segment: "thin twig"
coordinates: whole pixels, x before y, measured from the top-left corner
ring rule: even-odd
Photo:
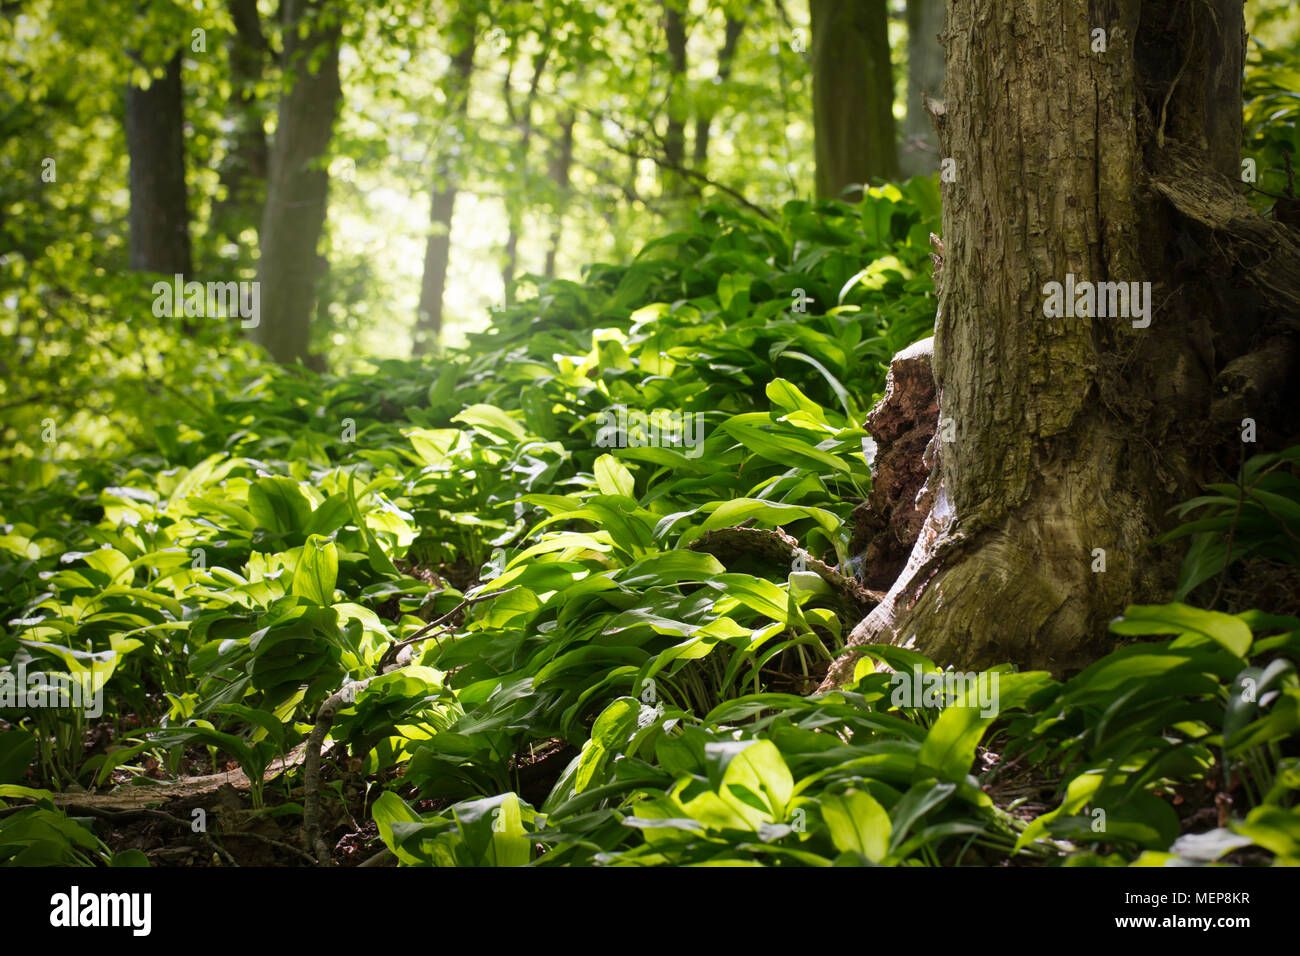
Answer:
[[[766,210],[745,198],[739,191],[723,183],[717,181],[698,171],[671,161],[664,157],[648,155],[631,148],[612,143],[607,143],[608,148],[632,158],[652,161],[662,168],[686,177],[718,190],[731,197],[748,209],[756,213],[769,222],[774,221],[773,216]]]
[[[319,708],[313,729],[307,740],[304,753],[303,839],[308,850],[316,854],[318,865],[325,866],[332,865],[332,853],[320,834],[320,777],[322,744],[333,723],[337,711],[346,703],[352,703],[357,693],[365,688],[374,678],[369,678],[358,682],[350,682],[327,699]]]
[[[395,657],[397,652],[403,648],[430,636],[432,631],[442,627],[456,615],[471,605],[509,592],[515,588],[511,587],[466,598],[450,611],[433,621],[423,626],[410,637],[390,645],[381,662],[381,667],[389,659]]]
[[[234,837],[240,837],[249,838],[294,854],[300,857],[310,865],[314,866],[318,863],[309,853],[289,843],[250,831],[224,831],[223,836],[227,838]]]
[[[1194,14],[1189,14],[1191,26],[1191,35],[1189,39],[1187,53],[1165,96],[1161,106],[1159,126],[1157,132],[1157,143],[1160,148],[1164,147],[1165,134],[1164,134],[1167,115],[1167,107],[1178,84],[1192,57],[1195,45],[1196,27]]]
[[[70,803],[62,807],[63,811],[74,810],[109,819],[123,819],[132,817],[145,816],[166,820],[183,829],[193,829],[190,822],[167,812],[151,808],[146,808],[112,811],[85,805]],[[199,839],[234,868],[238,866],[232,855],[216,842],[205,829],[198,831]]]

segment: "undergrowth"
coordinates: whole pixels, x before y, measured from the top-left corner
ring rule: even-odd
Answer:
[[[788,203],[777,223],[724,207],[706,207],[687,230],[654,241],[628,266],[589,266],[582,281],[545,281],[462,351],[341,376],[273,368],[240,351],[186,367],[220,369],[223,382],[168,381],[112,412],[112,457],[94,457],[103,439],[77,440],[76,419],[52,421],[58,440],[12,447],[0,496],[0,663],[31,696],[60,672],[103,686],[103,711],[0,703],[0,863],[143,863],[147,854],[106,843],[104,815],[82,810],[86,791],[183,781],[238,766],[251,780],[249,817],[273,818],[295,844],[306,798],[301,752],[323,703],[345,690],[328,735],[322,829],[336,858],[373,822],[377,840],[402,864],[1124,865],[1192,861],[1300,863],[1298,619],[1170,606],[1130,608],[1113,626],[1124,646],[1067,682],[1006,667],[979,676],[996,698],[899,698],[900,674],[931,687],[954,684],[929,661],[902,648],[872,648],[848,688],[812,695],[854,621],[844,595],[804,560],[849,570],[850,513],[871,486],[861,423],[895,352],[931,332],[934,309],[928,254],[939,211],[933,180],[874,189],[860,205]],[[1246,507],[1236,521],[1201,519],[1183,595],[1229,562],[1233,534],[1259,556],[1294,562],[1296,552]],[[1250,464],[1238,494],[1268,494],[1259,507],[1300,509],[1294,457]],[[711,533],[739,527],[791,534],[799,550],[793,563],[715,546]],[[186,349],[169,329],[137,324],[136,336]],[[1221,507],[1233,497],[1223,488],[1188,507]]]

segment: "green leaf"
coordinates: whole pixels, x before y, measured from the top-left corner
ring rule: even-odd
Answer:
[[[34,758],[37,741],[32,733],[22,730],[0,731],[0,784],[16,784],[23,780],[27,769]]]
[[[966,706],[958,703],[945,708],[930,729],[921,748],[914,780],[934,774],[941,779],[956,783],[961,782],[970,771],[974,760],[975,750],[985,731],[997,715],[984,716],[978,706]]]
[[[1110,628],[1113,632],[1126,635],[1191,634],[1204,635],[1243,659],[1248,654],[1253,638],[1247,625],[1235,616],[1219,612],[1195,608],[1178,603],[1147,606],[1137,605],[1128,607],[1122,616],[1111,622]]]
[[[263,476],[254,484],[249,487],[248,497],[249,511],[259,527],[274,533],[302,532],[309,522],[312,510],[310,502],[293,479],[281,476]]]
[[[634,490],[635,482],[631,472],[610,454],[603,454],[595,460],[594,473],[598,488],[602,494],[611,496],[620,495],[631,499],[635,497]]]
[[[395,794],[390,791],[383,791],[371,807],[371,815],[376,824],[381,839],[389,850],[403,863],[415,864],[420,862],[419,858],[400,846],[394,835],[393,828],[395,823],[421,823],[421,818],[416,814]]]
[[[473,426],[495,437],[515,441],[522,441],[527,437],[523,426],[504,411],[496,406],[485,404],[476,404],[470,406],[452,419],[453,422],[459,422]]]
[[[721,428],[755,454],[770,461],[789,467],[797,467],[819,474],[830,472],[849,473],[850,469],[847,463],[835,456],[818,448],[809,441],[786,434],[769,431],[747,423],[737,416],[722,423]]]
[[[839,851],[860,853],[872,862],[880,862],[888,855],[891,833],[891,822],[886,809],[865,791],[850,789],[842,795],[828,795],[821,797],[819,803],[822,816],[828,826],[832,842]]]
[[[320,535],[311,535],[301,550],[301,554],[292,579],[291,593],[295,594],[319,605],[331,606],[338,574],[338,552],[334,541]]]
[[[703,531],[738,526],[751,519],[773,527],[790,524],[802,519],[811,519],[829,535],[837,532],[841,520],[831,512],[818,508],[784,504],[758,499],[741,497],[721,503],[699,528]]]
[[[113,868],[129,867],[133,868],[146,867],[150,865],[147,857],[140,849],[128,849],[114,854],[108,865]]]

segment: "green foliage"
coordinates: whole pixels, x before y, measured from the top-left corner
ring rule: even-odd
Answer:
[[[1257,183],[1250,197],[1261,211],[1269,210],[1279,198],[1289,197],[1294,201],[1295,167],[1300,164],[1300,84],[1300,43],[1288,49],[1267,49],[1256,40],[1250,47],[1250,58],[1244,79],[1243,157],[1255,161]]]
[[[1300,460],[1300,446],[1293,446],[1280,453],[1254,456],[1243,464],[1240,477],[1235,484],[1221,483],[1208,485],[1206,490],[1215,493],[1196,497],[1176,508],[1181,519],[1198,512],[1198,518],[1181,524],[1161,540],[1172,540],[1191,536],[1192,540],[1182,566],[1177,596],[1180,601],[1209,578],[1227,570],[1230,565],[1253,555],[1290,566],[1300,566],[1300,476],[1296,473]]]
[[[999,668],[995,712],[958,701],[943,709],[895,700],[895,672],[944,677],[931,662],[902,648],[874,647],[848,688],[808,697],[847,630],[830,589],[807,573],[692,548],[709,532],[742,524],[790,532],[813,556],[847,569],[849,514],[870,485],[859,424],[895,351],[929,332],[933,308],[925,266],[938,201],[933,180],[876,188],[860,205],[789,203],[778,222],[715,206],[622,266],[592,265],[582,284],[558,279],[501,313],[494,329],[433,363],[387,361],[348,376],[248,365],[200,418],[141,420],[153,435],[114,458],[28,455],[15,460],[26,482],[0,488],[4,665],[100,675],[112,745],[83,750],[87,718],[77,711],[4,709],[0,753],[7,798],[33,797],[24,784],[101,786],[145,776],[150,760],[180,776],[200,758],[237,761],[253,781],[257,804],[297,772],[260,782],[271,762],[301,744],[323,699],[350,681],[370,681],[339,712],[330,734],[373,784],[372,819],[399,862],[410,865],[790,865],[1119,864],[1243,855],[1294,862],[1297,621],[1252,613],[1234,617],[1178,605],[1129,609],[1114,630],[1136,640],[1069,681]],[[80,825],[43,804],[0,815],[0,852],[32,861],[106,863],[105,849]],[[1233,794],[1235,814],[1205,834],[1175,804],[1218,792]],[[523,764],[545,747],[574,753],[547,792],[529,794]],[[419,633],[410,662],[381,674],[392,647]],[[1282,474],[1268,462],[1252,464],[1252,477]]]
[[[147,858],[137,849],[114,854],[93,831],[93,819],[70,817],[50,803],[48,792],[10,784],[0,784],[0,866],[148,866]],[[10,805],[5,802],[14,799],[30,799],[37,801],[29,806]]]
[[[1289,810],[1296,801],[1287,771],[1295,758],[1283,758],[1282,748],[1300,732],[1300,686],[1294,665],[1300,658],[1300,620],[1249,613],[1237,616],[1171,604],[1131,608],[1111,625],[1116,634],[1137,636],[1176,635],[1172,640],[1135,643],[1108,655],[1062,686],[1043,688],[1031,699],[1032,711],[1008,724],[1006,757],[1059,770],[1066,794],[1057,809],[1034,820],[1020,836],[1018,846],[1053,838],[1144,853],[1139,862],[1144,864],[1186,851],[1193,860],[1205,860],[1193,839],[1179,837],[1179,818],[1169,798],[1193,799],[1208,786],[1227,793],[1232,775],[1239,775],[1245,792],[1237,811]],[[1240,817],[1229,828],[1248,836]],[[1279,854],[1279,864],[1294,864],[1289,854]],[[1242,839],[1222,852],[1247,843]]]
[[[1065,865],[1203,863],[1252,845],[1272,851],[1281,865],[1295,865],[1296,758],[1280,756],[1300,728],[1300,687],[1294,667],[1300,656],[1300,621],[1250,614],[1234,617],[1177,605],[1132,608],[1113,625],[1117,634],[1178,634],[1172,641],[1131,644],[1062,685],[1043,673],[1000,672],[999,713],[984,717],[976,707],[950,706],[929,724],[890,704],[890,675],[867,668],[853,688],[807,698],[776,694],[746,695],[721,704],[703,718],[626,696],[610,703],[595,722],[588,740],[537,812],[527,806],[519,816],[531,841],[542,848],[532,865],[880,865],[990,863],[1015,854]],[[389,813],[407,822],[383,833],[385,841],[405,864],[465,865],[445,847],[463,836],[462,810],[485,804],[476,799],[421,818],[386,798]],[[1172,797],[1193,797],[1207,785],[1227,788],[1232,773],[1250,781],[1238,818],[1209,835],[1183,836]],[[1018,800],[1006,801],[1003,792],[1030,789],[1014,777],[1031,766],[1046,788],[1060,791],[1059,804],[1026,823]],[[883,647],[877,653],[899,666],[918,662]],[[997,755],[979,771],[978,754]]]
[[[928,330],[933,307],[924,265],[938,197],[932,180],[879,189],[861,205],[791,203],[778,225],[723,207],[708,208],[686,230],[653,243],[629,267],[592,266],[586,285],[559,280],[500,316],[499,328],[437,364],[384,362],[368,373],[339,377],[250,366],[201,417],[141,419],[153,441],[112,459],[33,452],[14,462],[27,481],[4,491],[0,570],[9,631],[0,642],[0,661],[100,674],[119,745],[107,752],[83,753],[85,719],[79,711],[4,712],[37,731],[41,780],[85,785],[140,775],[151,756],[176,773],[186,752],[236,760],[256,783],[273,758],[296,745],[321,700],[344,681],[372,678],[386,649],[465,599],[494,592],[450,632],[423,642],[413,665],[375,680],[339,716],[335,732],[371,764],[403,764],[406,782],[447,798],[468,799],[509,787],[509,757],[553,736],[581,746],[608,703],[653,683],[673,706],[703,712],[745,688],[763,691],[769,671],[807,676],[838,647],[844,628],[825,592],[727,568],[714,557],[685,547],[708,531],[750,520],[761,528],[783,527],[835,564],[847,559],[847,516],[870,482],[855,420],[884,383],[882,359]],[[666,442],[602,441],[602,417],[621,413],[666,427],[684,413],[700,426]]]

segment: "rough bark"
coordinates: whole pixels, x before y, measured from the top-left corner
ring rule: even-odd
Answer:
[[[1203,234],[1186,236],[1183,243],[1196,242],[1198,256],[1211,259],[1221,275],[1238,285],[1242,279],[1268,300],[1282,306],[1281,323],[1300,329],[1300,237],[1295,228],[1257,216],[1229,177],[1198,164],[1194,155],[1172,143],[1159,157],[1153,185],[1185,218],[1205,228]]]
[[[811,0],[812,56],[816,190],[819,198],[860,198],[860,189],[845,193],[846,186],[868,184],[874,178],[897,178],[899,173],[896,144],[896,128],[892,110],[893,85],[887,29],[886,0]]]
[[[430,228],[426,243],[420,299],[412,338],[414,355],[424,354],[436,345],[440,337],[443,323],[443,303],[451,246],[451,227],[458,190],[456,172],[450,157],[444,155],[435,174],[435,181],[431,191]],[[452,106],[452,122],[463,129],[467,116],[475,47],[475,19],[472,14],[449,33],[457,45],[453,54],[447,85],[448,98]]]
[[[933,338],[924,339],[895,356],[891,363],[884,395],[868,414],[865,427],[877,445],[872,467],[872,487],[867,499],[854,510],[854,533],[849,553],[861,556],[858,577],[868,589],[887,590],[903,569],[932,504],[927,483],[930,471],[927,449],[935,435],[938,419],[938,405],[932,370]]]
[[[260,236],[261,317],[251,336],[266,347],[278,362],[289,363],[308,358],[311,322],[316,298],[316,285],[323,269],[317,251],[327,214],[328,172],[323,165],[341,98],[339,74],[339,11],[326,0],[284,0],[283,50],[287,88],[280,98],[276,131],[271,153],[267,199]],[[305,36],[299,33],[305,23]]]
[[[125,128],[129,159],[129,262],[131,269],[173,275],[178,273],[188,275],[192,270],[183,131],[183,97],[181,77],[181,55],[178,51],[168,62],[161,76],[156,76],[147,88],[129,86],[126,93]]]
[[[899,163],[905,176],[935,173],[939,163],[937,138],[924,104],[925,97],[942,98],[944,55],[938,39],[944,25],[945,0],[907,0],[908,45],[908,77],[906,111]]]
[[[1197,180],[1221,178],[1237,170],[1243,30],[1241,5],[1234,0],[1117,2],[1100,22],[1088,0],[1026,6],[1006,0],[952,0],[945,35],[947,108],[939,127],[943,155],[956,158],[957,181],[944,184],[944,288],[936,330],[934,366],[942,423],[953,420],[955,440],[943,443],[935,503],[905,569],[882,602],[855,630],[849,643],[886,642],[914,647],[943,664],[976,667],[1006,661],[1065,675],[1108,647],[1107,624],[1125,605],[1169,598],[1177,565],[1177,551],[1149,547],[1171,519],[1167,509],[1194,491],[1216,372],[1242,352],[1242,343],[1263,330],[1262,313],[1241,319],[1187,242],[1205,228],[1161,193],[1156,170],[1173,154],[1192,164]],[[1151,325],[1136,329],[1128,318],[1048,318],[1044,311],[1044,285],[1071,274],[1088,281],[1151,281]],[[831,669],[825,687],[852,677],[852,650]],[[1090,51],[1091,30],[1107,28],[1107,52]],[[1105,571],[1096,572],[1096,549],[1105,549]]]

